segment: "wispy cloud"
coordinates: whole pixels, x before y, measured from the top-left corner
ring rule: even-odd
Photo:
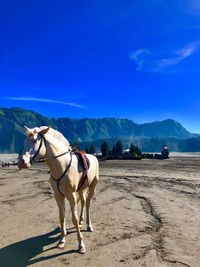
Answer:
[[[85,106],[83,106],[79,104],[71,102],[68,102],[56,100],[43,98],[27,97],[3,97],[3,99],[19,101],[29,101],[40,102],[44,102],[56,104],[59,104],[71,106],[78,108],[85,109]]]
[[[191,56],[197,52],[199,50],[200,46],[200,41],[195,41],[197,42],[193,42],[186,46],[181,49],[172,52],[171,55],[167,56],[161,55],[163,54],[158,54],[154,53],[149,50],[145,49],[140,49],[130,54],[129,58],[136,63],[138,72],[139,71],[150,72],[160,72],[164,71],[170,67],[176,65],[180,63],[185,59]]]

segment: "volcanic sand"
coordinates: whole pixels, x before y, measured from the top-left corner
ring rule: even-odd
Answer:
[[[0,169],[0,203],[1,207],[0,218],[0,267],[46,266],[50,267],[67,265],[75,267],[86,266],[96,267],[105,266],[123,266],[178,267],[187,266],[200,267],[200,158],[174,158],[167,160],[115,161],[100,162],[100,181],[97,187],[97,191],[91,206],[91,211],[94,233],[86,232],[86,224],[82,230],[87,251],[84,256],[77,253],[78,246],[76,232],[71,220],[71,214],[68,202],[66,201],[67,242],[64,251],[56,248],[59,237],[59,220],[57,206],[50,187],[48,170],[46,165],[40,164],[34,165],[31,169],[15,172],[16,166],[5,169]]]

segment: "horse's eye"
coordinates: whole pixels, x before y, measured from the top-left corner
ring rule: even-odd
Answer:
[[[34,138],[34,133],[30,132],[32,133],[29,133],[29,138],[32,139]]]

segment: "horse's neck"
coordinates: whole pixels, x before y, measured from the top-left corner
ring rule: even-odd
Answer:
[[[47,158],[51,158],[45,162],[47,163],[47,164],[50,169],[52,176],[56,178],[60,178],[58,177],[61,176],[65,169],[68,164],[69,164],[70,160],[70,153],[68,153],[59,157],[55,158],[53,157],[55,157],[69,151],[69,146],[67,149],[66,145],[64,148],[62,147],[58,144],[52,144],[48,142],[47,145],[47,155],[46,153]]]

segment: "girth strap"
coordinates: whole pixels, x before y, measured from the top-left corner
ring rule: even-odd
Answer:
[[[51,178],[56,182],[57,188],[60,194],[65,197],[61,191],[60,190],[60,182],[64,176],[65,176],[69,169],[71,165],[72,159],[72,153],[74,153],[76,155],[82,166],[83,170],[82,176],[80,180],[78,185],[77,192],[82,188],[85,183],[86,179],[87,179],[87,175],[89,166],[89,162],[88,164],[85,154],[86,153],[80,153],[82,152],[75,150],[77,151],[70,152],[70,157],[71,155],[70,161],[65,170],[63,174],[57,179],[55,179],[51,174]]]
[[[69,169],[71,165],[72,159],[72,153],[70,153],[71,159],[70,157],[70,161],[62,175],[57,179],[55,179],[51,174],[51,178],[56,182],[57,188],[60,194],[64,196],[65,198],[64,194],[60,191],[60,182],[64,176],[65,176]]]

